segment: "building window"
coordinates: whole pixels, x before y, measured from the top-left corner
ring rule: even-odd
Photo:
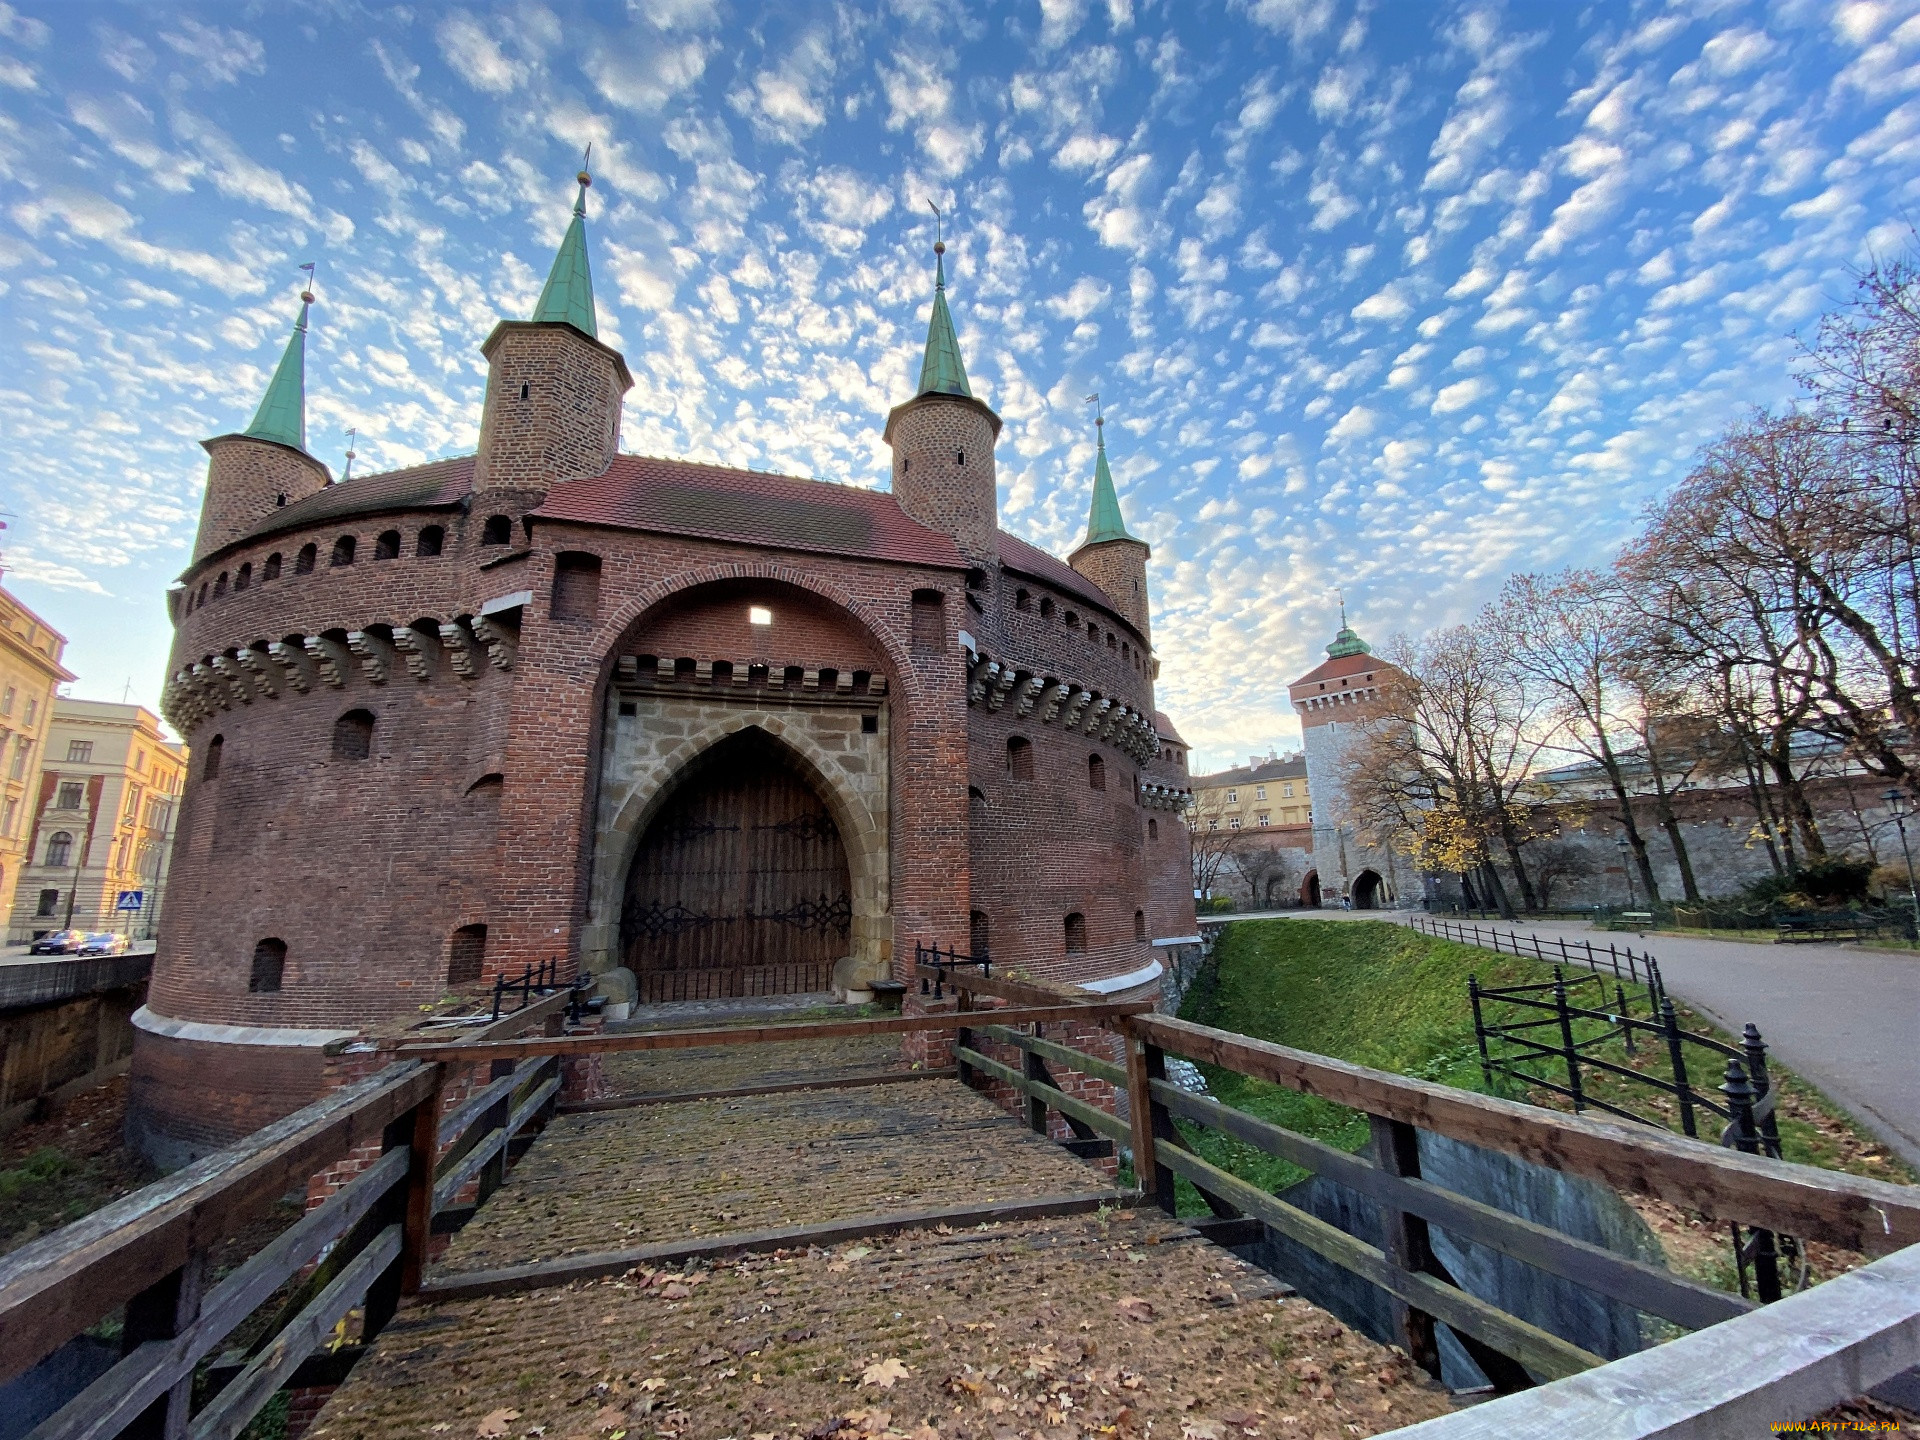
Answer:
[[[227,593],[229,581],[227,572],[223,571],[218,575],[213,587],[213,596],[216,600]]]
[[[944,595],[938,590],[915,590],[911,597],[911,636],[913,648],[921,653],[939,653],[945,644]]]
[[[253,954],[248,989],[250,993],[276,993],[282,990],[288,946],[285,942],[276,938],[268,938],[257,942]]]
[[[18,797],[9,797],[0,811],[0,834],[10,837],[14,834],[18,812]]]
[[[975,910],[970,912],[969,929],[970,954],[976,959],[987,957],[990,953],[990,922],[986,912]]]
[[[1148,837],[1149,841],[1154,841],[1158,839],[1157,819],[1149,816],[1148,823]]]
[[[1270,823],[1270,816],[1269,812],[1262,811],[1257,814],[1256,820],[1259,827],[1267,827]]]
[[[1007,741],[1007,771],[1014,780],[1028,782],[1034,778],[1033,746],[1026,737],[1014,736]]]
[[[597,615],[600,593],[602,561],[598,555],[582,552],[562,552],[556,558],[551,614],[554,619],[566,621],[592,621]]]
[[[135,751],[133,766],[135,772],[144,774],[146,768],[147,754],[143,751]]]
[[[250,561],[241,565],[236,573],[233,586],[235,592],[243,591],[249,587],[252,577],[252,565]]]
[[[1066,916],[1064,921],[1065,949],[1068,954],[1083,954],[1087,948],[1087,931],[1085,917],[1078,911]]]
[[[69,740],[66,760],[71,763],[88,763],[92,760],[93,741]]]
[[[1236,831],[1242,827],[1241,817],[1235,816],[1229,819],[1229,829]]]
[[[1106,780],[1104,760],[1099,754],[1089,756],[1088,765],[1088,778],[1090,789],[1104,791],[1106,787]]]
[[[419,533],[416,544],[416,556],[426,558],[436,557],[442,554],[444,539],[444,529],[438,526],[430,526],[422,529]]]
[[[1049,597],[1042,596],[1039,605],[1039,614],[1044,620],[1052,617],[1055,608],[1054,601]]]
[[[8,685],[0,696],[0,715],[10,716],[13,711],[17,693],[17,686]]]
[[[317,548],[315,544],[309,542],[298,552],[295,565],[295,571],[296,575],[310,574],[314,571],[317,559]]]
[[[36,917],[50,917],[56,914],[61,892],[57,889],[43,889],[39,893]]]
[[[351,566],[355,561],[356,541],[354,536],[341,536],[336,542],[331,555],[330,566],[337,568]]]
[[[1143,942],[1147,940],[1146,921],[1143,910],[1137,909],[1134,913],[1134,937],[1137,942]]]
[[[66,782],[59,785],[55,808],[61,810],[78,810],[82,807],[83,784],[79,782]]]
[[[357,708],[340,717],[334,727],[332,750],[333,758],[358,761],[369,759],[375,719],[371,712]]]
[[[1226,803],[1230,804],[1234,804],[1238,803],[1237,790],[1229,789],[1226,794]]]
[[[16,780],[23,780],[34,742],[24,737],[16,739],[14,756],[9,771],[9,778]]]
[[[1256,786],[1255,795],[1256,800],[1263,801],[1268,799],[1265,785]]]
[[[1016,589],[1015,598],[1015,610],[1020,611],[1030,611],[1033,607],[1031,594],[1025,588]]]
[[[504,515],[495,515],[487,518],[484,523],[481,541],[482,545],[504,545],[511,542],[511,519]]]
[[[450,943],[447,979],[450,986],[477,982],[483,974],[487,929],[486,924],[474,924],[461,927],[454,932]]]
[[[380,534],[377,538],[373,558],[377,561],[396,559],[400,556],[401,536],[397,530],[389,530]]]
[[[211,780],[216,779],[220,771],[225,737],[216,734],[209,743],[203,764],[202,780]]]
[[[261,576],[263,583],[275,580],[280,576],[282,568],[282,556],[276,552],[269,555],[264,563]]]
[[[53,834],[49,839],[46,850],[46,864],[51,867],[64,867],[72,862],[73,843],[71,833],[61,831]]]

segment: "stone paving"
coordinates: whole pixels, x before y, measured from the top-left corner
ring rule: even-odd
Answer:
[[[1107,1176],[1021,1126],[991,1101],[946,1078],[878,1086],[672,1103],[556,1118],[472,1222],[455,1237],[439,1267],[448,1272],[488,1270],[577,1253],[626,1249],[655,1242],[934,1207],[1095,1192],[1112,1188]]]
[[[774,1043],[675,1050],[640,1051],[608,1054],[601,1063],[609,1092],[617,1095],[691,1093],[763,1085],[799,1086],[820,1081],[908,1071],[899,1035],[840,1040]]]
[[[1447,1412],[1449,1398],[1395,1352],[1365,1339],[1157,1210],[1099,1212],[956,1229],[944,1225],[866,1241],[629,1272],[620,1278],[406,1308],[330,1400],[309,1435],[315,1440],[1132,1440],[1229,1440],[1273,1436],[1347,1440]],[[1110,1179],[949,1078],[874,1086],[668,1103],[559,1117],[453,1243],[439,1272],[466,1273],[571,1254],[937,1206],[1108,1191]],[[702,1088],[729,1063],[697,1052],[652,1052],[630,1078],[669,1094]],[[878,1051],[856,1044],[752,1061],[762,1075],[872,1064]]]

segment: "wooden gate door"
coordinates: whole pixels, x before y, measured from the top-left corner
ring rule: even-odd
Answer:
[[[707,752],[653,820],[634,859],[624,893],[621,946],[645,1002],[816,992],[830,989],[833,963],[850,952],[851,916],[849,870],[841,837],[825,804],[770,737],[748,730]]]

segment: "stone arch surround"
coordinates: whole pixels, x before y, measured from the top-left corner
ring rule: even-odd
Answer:
[[[781,706],[688,696],[640,695],[623,698],[637,710],[633,717],[620,717],[617,702],[609,702],[589,890],[589,911],[580,946],[584,968],[597,975],[619,964],[619,920],[627,873],[649,826],[699,756],[732,735],[757,727],[780,744],[831,812],[847,854],[853,912],[850,962],[835,983],[883,978],[889,972],[893,924],[891,914],[888,731],[885,711],[881,708],[878,734],[862,734],[859,720],[874,707]]]

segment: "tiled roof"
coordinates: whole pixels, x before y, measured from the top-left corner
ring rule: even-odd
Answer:
[[[1191,783],[1197,789],[1209,789],[1241,785],[1278,779],[1302,779],[1306,773],[1304,757],[1295,757],[1232,769],[1205,776],[1194,777]]]
[[[1030,543],[1004,532],[997,532],[998,550],[1003,564],[1097,605],[1110,612],[1117,613],[1113,600],[1099,586],[1076,571],[1069,565]]]
[[[276,510],[239,537],[244,541],[317,522],[393,510],[457,505],[471,490],[476,457],[470,455],[431,462],[400,470],[359,476],[327,486],[312,495]]]
[[[1298,689],[1309,684],[1349,677],[1359,674],[1393,670],[1390,665],[1369,654],[1354,654],[1328,659],[1304,676],[1291,683],[1289,689]]]
[[[1155,710],[1153,717],[1156,731],[1162,737],[1183,745],[1187,744],[1179,734],[1172,721],[1165,713]]]
[[[784,549],[957,568],[965,563],[950,539],[910,519],[889,493],[832,483],[662,458],[620,455],[602,475],[556,484],[534,515],[538,518],[677,534]]]

